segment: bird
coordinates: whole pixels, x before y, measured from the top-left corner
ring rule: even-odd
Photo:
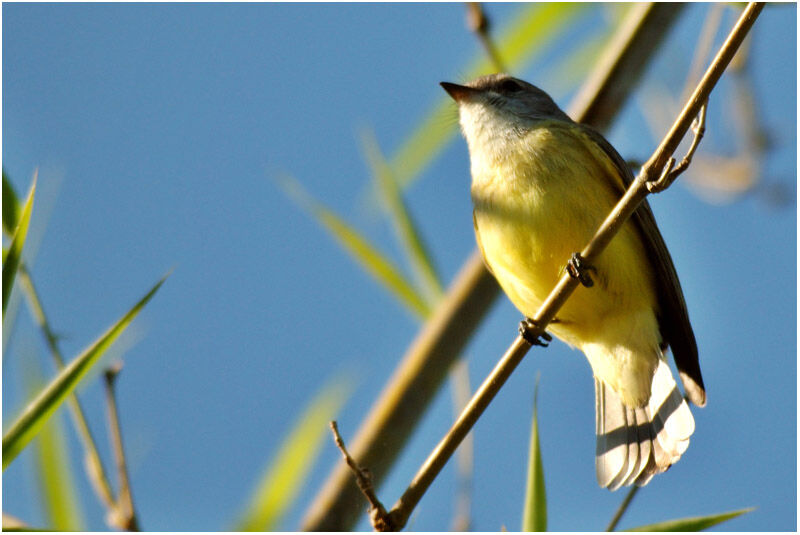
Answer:
[[[513,304],[524,314],[521,333],[566,270],[582,282],[546,328],[557,338],[586,354],[594,375],[596,419],[596,474],[599,486],[612,490],[631,485],[643,486],[678,461],[685,452],[696,426],[686,399],[698,407],[706,406],[706,392],[700,369],[697,345],[677,273],[648,203],[644,200],[603,252],[589,265],[575,252],[583,248],[634,179],[629,166],[609,142],[591,127],[573,121],[546,92],[523,80],[502,73],[483,76],[462,85],[443,81],[441,85],[457,103],[461,130],[469,150],[475,236],[485,264]],[[670,348],[687,397],[682,396],[665,357]]]

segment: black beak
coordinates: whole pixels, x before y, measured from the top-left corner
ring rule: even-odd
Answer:
[[[459,102],[468,100],[475,94],[479,92],[477,89],[470,87],[447,82],[441,82],[440,84],[456,102]]]

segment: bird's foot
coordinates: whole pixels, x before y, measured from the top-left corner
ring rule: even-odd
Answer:
[[[548,343],[543,342],[540,337],[547,342],[551,342],[552,338],[549,334],[543,331],[538,336],[535,332],[539,330],[539,326],[531,318],[525,318],[519,325],[519,333],[529,344],[547,347]]]
[[[588,263],[580,254],[576,252],[571,257],[567,264],[566,269],[570,276],[580,281],[581,284],[586,287],[592,287],[594,283],[589,275],[588,271],[597,272],[596,268]]]

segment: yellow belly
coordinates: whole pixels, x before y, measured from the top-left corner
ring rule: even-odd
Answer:
[[[472,158],[473,196],[477,237],[487,264],[510,299],[524,315],[532,317],[560,278],[571,255],[584,247],[622,194],[613,181],[620,181],[612,164],[600,149],[598,154],[581,139],[562,139],[572,132],[544,128],[533,132],[516,146],[516,155],[501,160]],[[593,264],[597,271],[590,274],[596,284],[590,288],[578,287],[557,315],[549,330],[564,341],[585,351],[597,376],[638,404],[643,396],[649,397],[649,383],[657,361],[660,338],[656,317],[657,302],[650,264],[635,227],[629,222]]]

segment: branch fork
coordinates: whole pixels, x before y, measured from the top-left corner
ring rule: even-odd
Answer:
[[[645,183],[649,193],[660,193],[669,187],[677,178],[681,174],[686,170],[691,163],[693,157],[705,133],[705,125],[708,100],[702,106],[698,115],[694,120],[691,127],[694,134],[694,138],[690,147],[680,163],[675,167],[676,161],[674,157],[670,157],[661,175],[657,180]]]

